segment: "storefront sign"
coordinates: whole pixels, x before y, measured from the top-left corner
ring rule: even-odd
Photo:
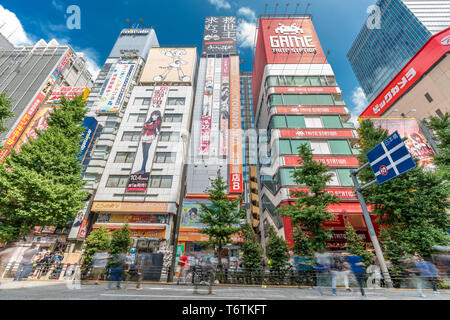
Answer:
[[[1,163],[9,153],[19,139],[22,134],[32,119],[34,115],[45,98],[48,92],[60,75],[61,71],[67,64],[70,60],[71,56],[73,55],[73,51],[69,49],[57,68],[52,74],[30,106],[27,111],[21,119],[16,127],[6,141],[4,150],[0,150],[0,161]]]
[[[274,87],[271,91],[272,94],[299,94],[297,93],[304,94],[310,94],[329,93],[336,94],[340,93],[340,90],[336,87],[303,87],[297,86],[299,87]]]
[[[130,232],[130,237],[136,238],[147,239],[161,238],[165,238],[165,234],[166,230],[135,230],[131,229]]]
[[[91,211],[96,212],[120,212],[124,213],[128,212],[133,213],[148,213],[152,212],[157,213],[166,213],[168,210],[168,203],[164,202],[107,202],[97,201],[93,203]]]
[[[104,213],[99,215],[97,219],[96,223],[131,223],[140,224],[159,223],[164,224],[168,222],[168,215],[138,215],[118,214],[114,214]]]
[[[128,61],[121,61],[116,64],[113,72],[107,84],[102,91],[100,97],[99,101],[96,105],[97,109],[96,112],[119,112],[120,110],[122,101],[128,89],[130,83],[135,71],[136,67],[136,63]]]
[[[398,74],[362,113],[359,117],[379,117],[384,113],[411,87],[438,61],[446,54],[450,51],[450,47],[443,39],[450,36],[450,28],[447,28],[429,39],[428,41],[414,56]]]
[[[231,16],[229,17],[206,17],[205,22],[203,42],[202,49],[202,55],[214,55],[218,54],[227,55],[231,55],[236,54],[236,17]]]
[[[209,240],[209,236],[205,234],[202,234],[198,232],[188,231],[179,231],[178,240],[178,241],[183,242],[197,242],[195,241],[201,242],[205,242]],[[244,242],[244,239],[240,236],[236,234],[230,237],[233,243],[234,242]]]
[[[356,194],[355,194],[354,190],[350,189],[330,188],[325,189],[330,193],[335,195],[336,196],[341,200],[357,200]],[[308,189],[300,188],[289,188],[290,193],[294,191],[297,191],[308,192]]]
[[[54,226],[45,226],[41,229],[40,233],[47,234],[51,234],[55,233],[56,227]]]
[[[326,114],[344,114],[348,113],[345,109],[344,107],[277,107],[271,110],[275,110],[276,114],[321,114],[319,115]]]
[[[357,158],[355,157],[313,157],[313,159],[326,165],[332,167],[355,167],[359,166],[359,162]],[[301,164],[301,158],[299,157],[282,157],[282,163],[287,166],[296,166]]]
[[[281,137],[290,137],[313,138],[355,138],[356,136],[353,129],[343,129],[339,130],[331,129],[302,129],[298,130],[294,129],[279,129]]]
[[[238,56],[233,56],[229,58],[230,60],[230,135],[229,133],[230,138],[229,147],[230,151],[229,156],[229,179],[230,193],[243,193],[243,187],[242,152],[242,140],[241,117],[240,92],[239,60]]]

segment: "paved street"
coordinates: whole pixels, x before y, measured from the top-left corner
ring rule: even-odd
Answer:
[[[64,282],[32,281],[15,282],[9,281],[1,281],[0,288],[0,300],[87,300],[343,300],[450,300],[450,291],[442,291],[438,294],[434,294],[429,290],[425,290],[426,298],[418,297],[416,290],[404,289],[389,289],[366,290],[367,296],[363,298],[357,289],[353,287],[353,292],[347,292],[343,289],[338,289],[338,296],[332,296],[330,287],[324,290],[324,296],[320,296],[316,290],[307,288],[301,289],[290,287],[272,287],[262,288],[258,286],[214,286],[215,295],[207,295],[207,288],[201,288],[201,294],[193,294],[193,286],[156,284],[143,284],[143,290],[136,290],[135,284],[129,284],[127,288],[120,289],[107,289],[107,282],[96,285],[90,283],[86,285],[68,284]]]

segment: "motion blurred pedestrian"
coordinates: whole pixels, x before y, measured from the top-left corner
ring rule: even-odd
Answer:
[[[347,254],[349,255],[345,255],[345,260],[349,263],[351,271],[352,271],[355,276],[356,279],[360,289],[362,296],[365,296],[365,292],[363,287],[365,282],[365,278],[366,272],[364,265],[363,259],[359,256],[353,255]]]
[[[322,287],[329,276],[329,274],[331,263],[331,257],[328,253],[324,251],[321,251],[314,254],[314,269],[315,269],[317,273],[316,278],[317,276],[317,285],[318,291],[320,295],[323,295]]]
[[[416,284],[419,296],[422,297],[426,297],[423,291],[423,286],[426,281],[431,282],[432,289],[434,294],[438,294],[437,287],[436,283],[439,275],[437,268],[430,262],[426,261],[416,252],[414,256],[415,266],[419,272],[416,276]]]
[[[372,257],[373,264],[368,267],[366,271],[368,275],[367,284],[367,288],[370,288],[375,289],[380,288],[380,284],[382,276],[381,277],[380,267],[378,266],[376,256]]]
[[[343,279],[344,285],[347,291],[352,291],[349,287],[349,281],[348,276],[350,272],[348,264],[346,262],[340,253],[335,253],[332,257],[333,259],[331,267],[332,287],[332,289],[333,295],[337,295],[337,291],[336,288],[338,279]]]

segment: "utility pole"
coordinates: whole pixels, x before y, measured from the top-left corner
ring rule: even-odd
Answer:
[[[370,165],[367,163],[356,170],[351,170],[351,175],[355,188],[356,193],[361,205],[363,211],[364,217],[368,230],[376,255],[378,261],[385,281],[389,288],[393,288],[393,284],[388,271],[381,248],[379,243],[369,214],[362,192],[365,189],[378,182],[374,180],[367,184],[362,187],[361,188],[357,178],[357,174]]]

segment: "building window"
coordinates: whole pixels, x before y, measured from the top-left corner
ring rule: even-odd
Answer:
[[[128,174],[127,176],[117,175],[112,175],[108,177],[108,179],[106,185],[107,188],[122,188],[126,187],[129,178]]]
[[[155,158],[155,163],[174,163],[176,158],[176,153],[168,152],[157,152]]]
[[[117,163],[132,163],[134,162],[135,154],[134,152],[117,152],[116,155],[114,162]]]
[[[105,126],[105,128],[115,128],[119,127],[119,123],[111,121],[106,121]]]
[[[329,140],[331,151],[332,154],[352,154],[352,152],[349,144],[347,140]]]
[[[149,106],[151,103],[151,98],[137,97],[134,101],[134,105],[143,106]]]
[[[139,141],[139,140],[141,133],[139,132],[124,132],[122,136],[122,140],[120,141]]]
[[[128,122],[135,123],[142,123],[146,121],[147,114],[143,113],[139,113],[141,114],[130,114],[128,120]]]
[[[181,114],[165,114],[164,117],[164,121],[167,122],[172,122],[181,123],[182,121],[183,115]]]
[[[152,175],[150,178],[150,187],[155,188],[171,188],[172,184],[173,176],[168,176]]]
[[[178,142],[179,140],[180,135],[179,132],[161,132],[159,136],[160,136],[160,141],[165,142]]]
[[[433,100],[429,93],[427,92],[425,95],[425,96],[429,103],[431,103]]]
[[[184,105],[185,103],[185,98],[179,97],[169,97],[167,103],[167,105]]]

